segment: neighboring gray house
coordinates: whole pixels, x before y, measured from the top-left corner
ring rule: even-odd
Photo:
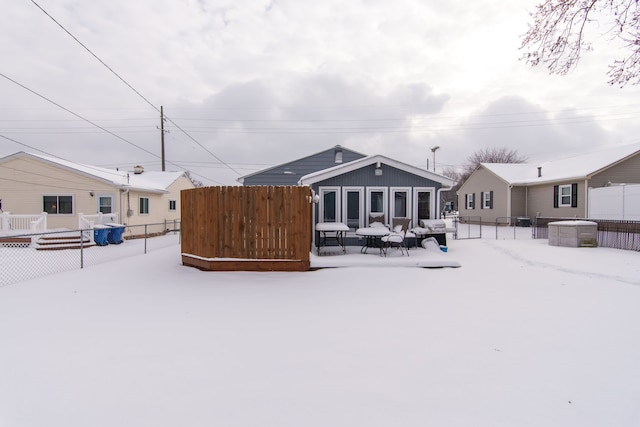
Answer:
[[[412,219],[412,226],[418,226],[421,219],[437,219],[442,209],[439,202],[441,192],[451,189],[455,182],[447,177],[379,155],[373,155],[299,177],[298,185],[309,185],[317,195],[318,202],[314,214],[314,222],[343,222],[353,231],[358,228],[368,226],[369,215],[384,215],[387,225],[393,217],[407,217]]]
[[[506,222],[515,217],[551,217],[566,218],[570,217],[589,218],[589,189],[621,184],[640,183],[640,143],[537,164],[499,164],[481,163],[457,191],[459,202],[458,209],[460,216],[473,217],[480,217],[483,223]]]
[[[345,148],[338,145],[330,149],[266,169],[238,178],[237,181],[246,186],[263,185],[296,185],[301,177],[310,173],[353,161],[365,157],[365,155]]]

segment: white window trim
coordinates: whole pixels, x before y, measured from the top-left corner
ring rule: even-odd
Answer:
[[[322,222],[324,221],[324,194],[328,192],[336,192],[336,204],[335,211],[336,222],[341,222],[341,206],[340,187],[334,186],[329,186],[327,187],[318,187],[318,193],[320,198],[318,206],[319,208],[318,212],[319,216],[319,221]]]
[[[388,187],[367,187],[366,192],[366,212],[367,218],[371,213],[371,192],[383,192],[383,213],[388,223],[389,222],[388,211]]]
[[[147,196],[139,196],[138,199],[138,215],[142,216],[146,216],[150,215],[150,210],[151,212],[150,205],[150,198]],[[147,213],[142,213],[140,212],[141,208],[141,199],[147,199]]]
[[[175,199],[169,199],[169,212],[176,212],[177,210],[177,200]],[[171,202],[174,202],[175,208],[173,209],[171,209]]]
[[[435,212],[436,208],[435,203],[436,202],[435,197],[436,192],[434,187],[415,187],[413,193],[413,216],[414,222],[413,226],[417,226],[421,224],[417,223],[420,219],[434,219]],[[418,218],[418,195],[423,192],[430,193],[430,208],[431,218]]]
[[[109,194],[98,194],[96,197],[96,201],[97,207],[96,212],[100,213],[100,199],[103,198],[110,198],[111,200],[111,214],[115,213],[115,199],[113,195]]]
[[[44,197],[47,196],[54,196],[58,197],[58,203],[59,201],[59,197],[64,196],[62,197],[70,196],[71,198],[71,213],[62,213],[56,212],[55,214],[51,214],[49,215],[64,216],[72,216],[74,215],[76,210],[75,203],[75,198],[74,194],[70,193],[43,193],[41,197],[41,201],[44,202]]]
[[[473,201],[474,197],[474,193],[467,193],[465,196],[465,206],[466,210],[474,210],[475,208],[476,207],[472,207],[471,204]]]
[[[558,185],[558,206],[561,207],[571,207],[572,205],[572,187],[571,183],[566,185]],[[562,192],[563,188],[568,188],[569,190],[568,199],[569,197],[569,203],[564,203],[562,202],[563,196]]]
[[[407,217],[411,217],[412,207],[412,196],[411,187],[390,187],[389,210],[391,217],[395,217],[395,194],[400,192],[406,194],[406,204],[405,209]],[[391,218],[388,219],[391,220]]]
[[[359,213],[359,227],[364,227],[365,215],[365,208],[364,204],[365,202],[364,191],[364,187],[343,187],[342,200],[342,207],[343,205],[342,216],[343,221],[346,225],[348,219],[347,214],[348,205],[347,200],[347,193],[351,192],[355,192],[359,193],[360,206]]]
[[[491,209],[491,192],[489,191],[487,192],[483,192],[483,198],[482,203],[483,209]]]

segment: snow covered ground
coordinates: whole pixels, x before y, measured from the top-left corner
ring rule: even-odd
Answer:
[[[176,242],[146,254],[134,249],[128,258],[0,287],[0,427],[140,426],[508,426],[640,426],[640,253],[603,248],[561,248],[548,246],[547,240],[496,240],[492,238],[450,241],[448,255],[459,261],[463,267],[434,269],[380,266],[380,257],[370,255],[374,265],[296,273],[205,272],[181,266],[177,236],[164,236]]]

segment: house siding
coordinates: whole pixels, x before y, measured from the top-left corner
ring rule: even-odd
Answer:
[[[585,216],[585,189],[584,180],[573,180],[569,181],[528,187],[528,199],[529,209],[528,216],[533,217],[539,216],[544,217],[554,217],[563,218],[576,217],[581,218]],[[554,185],[569,185],[577,183],[578,190],[577,193],[577,207],[560,207],[554,208]]]
[[[499,218],[503,218],[508,216],[508,185],[502,180],[486,169],[480,166],[465,182],[458,191],[458,211],[460,216],[477,217],[481,217],[481,221],[485,223],[494,223]],[[481,193],[493,191],[493,209],[481,209]],[[466,194],[475,194],[475,209],[467,209],[466,202]]]
[[[340,198],[344,188],[362,190],[362,226],[366,226],[368,221],[367,191],[371,188],[383,188],[387,190],[384,210],[386,215],[386,223],[391,223],[393,205],[392,194],[393,189],[408,190],[408,209],[407,216],[413,220],[410,226],[418,226],[418,219],[431,219],[438,218],[437,190],[442,187],[442,183],[408,172],[386,164],[381,163],[382,175],[375,175],[376,164],[369,164],[357,169],[312,184],[311,187],[316,193],[320,193],[320,188],[331,188],[340,189]],[[429,218],[417,218],[417,202],[415,194],[416,189],[431,193],[431,197],[429,209]],[[314,208],[314,218],[320,218],[320,205],[316,204]],[[339,222],[345,222],[344,213],[344,204],[339,214]]]
[[[511,217],[517,217],[530,216],[527,211],[527,188],[520,186],[515,186],[511,188]]]
[[[43,195],[71,195],[73,199],[73,214],[50,214],[47,218],[48,229],[61,228],[78,229],[78,213],[95,214],[98,210],[98,195],[113,195],[114,212],[118,212],[119,206],[118,190],[112,186],[99,180],[86,177],[32,158],[23,157],[7,161],[0,166],[0,181],[2,185],[0,192],[3,211],[15,214],[40,214],[43,210]],[[93,198],[89,192],[94,192]]]
[[[342,163],[335,163],[335,154],[337,146],[328,150],[300,159],[289,162],[244,178],[242,184],[246,186],[255,185],[296,185],[298,181],[302,176],[325,169],[365,157],[364,155],[341,147],[342,153]]]
[[[3,211],[15,214],[40,214],[43,210],[43,195],[71,195],[73,199],[73,214],[48,214],[47,219],[48,229],[66,228],[76,230],[79,226],[79,213],[89,215],[99,213],[99,196],[112,196],[112,212],[119,214],[119,221],[128,225],[136,225],[171,221],[180,217],[180,190],[194,187],[188,178],[181,176],[168,187],[170,194],[144,193],[132,190],[128,193],[107,182],[30,157],[20,157],[0,163],[0,197]],[[138,202],[140,194],[149,197],[149,215],[139,215]],[[176,212],[169,211],[169,200],[176,200]],[[133,215],[127,216],[128,208],[133,209]]]
[[[158,224],[179,219],[181,210],[180,203],[180,193],[182,190],[194,188],[190,180],[184,176],[179,178],[170,185],[168,189],[169,193],[164,194],[150,193],[130,190],[128,202],[125,194],[122,202],[124,207],[123,212],[124,217],[121,221],[130,226],[149,224]],[[149,200],[149,214],[140,214],[140,197],[147,197]],[[176,200],[176,211],[169,211],[169,200]],[[141,234],[140,230],[131,230],[131,234]],[[133,211],[131,216],[127,215],[129,208]]]
[[[638,154],[605,170],[600,173],[593,176],[589,182],[589,186],[594,188],[607,186],[609,182],[614,183],[640,183],[640,154]]]
[[[314,184],[312,188],[316,191],[319,186],[355,186],[378,187],[393,187],[397,186],[410,187],[430,187],[438,189],[442,186],[441,183],[420,177],[413,174],[382,163],[381,167],[382,171],[382,176],[375,176],[375,165],[368,165],[361,168]]]

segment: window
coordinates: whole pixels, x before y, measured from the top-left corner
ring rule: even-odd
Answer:
[[[424,219],[432,219],[431,212],[436,207],[432,206],[432,201],[434,201],[432,194],[434,190],[430,189],[422,188],[415,188],[414,191],[414,197],[416,206],[414,210],[414,218],[415,220],[414,225],[420,225],[419,220]]]
[[[482,202],[481,207],[483,209],[492,209],[493,207],[493,191],[489,191],[491,192],[485,192],[481,193],[481,198]]]
[[[578,194],[578,186],[577,182],[572,184],[562,185],[554,185],[554,197],[553,201],[554,205],[554,208],[563,207],[578,207],[578,202],[577,198]]]
[[[571,186],[569,185],[562,185],[564,186],[560,186],[559,195],[560,199],[559,200],[559,206],[571,206]]]
[[[391,209],[392,217],[409,217],[410,210],[410,198],[409,196],[410,192],[410,188],[391,188],[392,200],[392,204]]]
[[[363,226],[364,218],[363,212],[364,204],[363,191],[365,190],[361,187],[345,187],[343,190],[343,218],[349,228],[354,230]]]
[[[110,196],[99,196],[98,199],[98,212],[105,214],[108,214],[113,212],[113,198]]]
[[[176,211],[176,208],[177,204],[176,200],[169,200],[169,211]]]
[[[49,214],[73,214],[73,197],[70,195],[44,195],[43,198],[43,211]]]
[[[147,197],[140,197],[139,200],[139,214],[144,215],[148,215],[149,213],[149,198]]]
[[[465,203],[466,209],[471,210],[473,210],[475,207],[475,193],[465,194]]]
[[[339,217],[340,205],[338,195],[339,188],[335,187],[319,187],[320,201],[319,209],[321,222],[339,222]]]
[[[385,208],[387,192],[387,187],[368,187],[367,190],[367,214],[386,214],[386,208]]]

